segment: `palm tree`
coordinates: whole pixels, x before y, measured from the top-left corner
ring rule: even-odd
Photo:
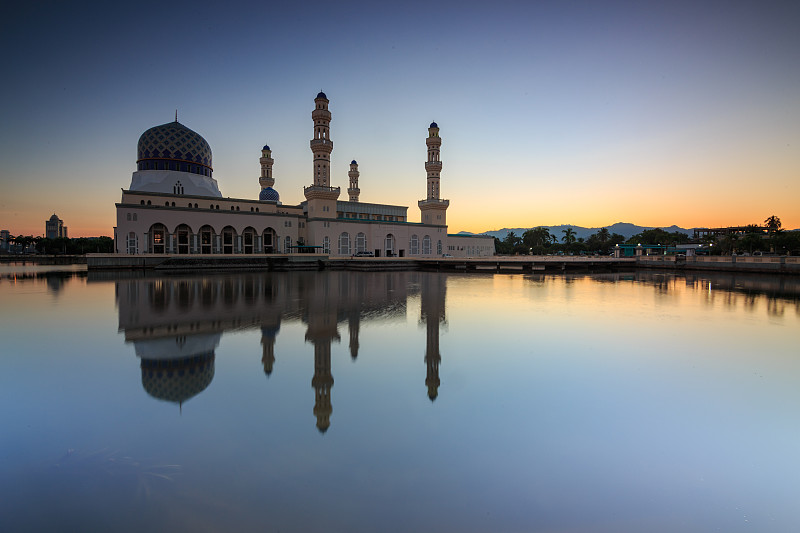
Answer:
[[[610,237],[610,233],[608,229],[604,227],[597,231],[597,236],[601,243],[604,245],[607,243]]]
[[[770,234],[780,230],[782,225],[779,217],[773,215],[764,220]]]
[[[561,232],[564,233],[564,237],[562,237],[562,241],[567,245],[574,243],[576,239],[574,230],[570,227],[569,227]]]

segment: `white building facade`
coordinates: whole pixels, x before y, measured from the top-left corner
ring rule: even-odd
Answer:
[[[441,144],[438,125],[433,123],[429,126],[426,199],[419,201],[420,222],[409,222],[408,207],[360,202],[358,162],[351,161],[346,200],[339,200],[341,188],[331,186],[330,163],[333,145],[330,135],[331,116],[326,95],[320,91],[316,98],[313,112],[314,132],[310,145],[313,156],[313,176],[311,185],[304,188],[305,201],[297,205],[281,204],[272,173],[274,161],[270,147],[265,145],[261,150],[259,182],[261,189],[258,199],[223,198],[213,173],[211,148],[202,136],[176,121],[152,128],[142,134],[137,145],[137,166],[128,189],[123,189],[121,201],[116,204],[117,222],[114,232],[116,252],[122,254],[261,254],[318,253],[334,256],[373,255],[379,257],[469,257],[494,255],[494,240],[491,236],[447,234],[446,217],[449,201],[440,198]]]

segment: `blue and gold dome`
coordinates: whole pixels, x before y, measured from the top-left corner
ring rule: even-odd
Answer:
[[[154,360],[142,359],[141,363],[142,379],[142,385],[148,394],[157,399],[181,404],[205,390],[214,378],[215,355],[213,352],[202,354],[181,359],[169,360]]]
[[[210,146],[202,136],[176,121],[153,127],[145,131],[139,139],[137,149],[137,170],[170,170],[194,173],[211,177],[213,172],[212,163],[212,154]]]
[[[271,201],[278,202],[280,199],[279,194],[276,190],[271,187],[267,187],[262,189],[259,195],[259,201]]]

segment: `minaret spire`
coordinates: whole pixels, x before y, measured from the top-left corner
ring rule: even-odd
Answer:
[[[449,205],[449,200],[440,199],[440,175],[442,167],[440,156],[441,139],[439,135],[439,128],[437,122],[432,122],[428,129],[429,135],[426,141],[428,158],[425,164],[427,176],[427,192],[426,199],[418,202],[421,212],[421,223],[446,226],[446,211]]]
[[[328,108],[329,101],[324,92],[319,92],[315,99],[315,108],[312,113],[312,119],[314,123],[314,135],[310,142],[310,147],[313,154],[313,182],[311,186],[304,188],[304,194],[309,203],[309,216],[313,217],[322,216],[326,217],[335,216],[336,202],[341,191],[339,187],[331,187],[330,180],[330,160],[333,147],[333,143],[330,139],[330,128],[331,114]],[[320,200],[324,202],[312,202],[313,200]]]
[[[356,160],[352,160],[350,166],[350,170],[348,173],[350,180],[350,185],[348,189],[349,201],[352,202],[358,202],[359,200],[360,191],[358,181],[360,174],[358,170],[358,164]]]

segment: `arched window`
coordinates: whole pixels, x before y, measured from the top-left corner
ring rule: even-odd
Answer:
[[[205,254],[210,254],[215,252],[213,250],[215,233],[212,227],[208,225],[205,225],[200,228],[199,234],[200,236],[200,253]]]
[[[222,231],[222,254],[234,254],[234,245],[236,236],[236,231],[230,226],[226,226]]]
[[[177,242],[177,254],[190,254],[190,249],[191,229],[186,224],[180,224],[176,229],[175,234],[175,238]]]
[[[132,231],[128,233],[127,240],[127,254],[137,254],[137,238],[136,233]]]
[[[246,227],[243,232],[243,245],[245,254],[250,254],[254,253],[254,249],[255,237],[256,233],[254,228],[250,227]]]
[[[419,253],[419,242],[417,234],[413,234],[410,239],[410,244],[409,246],[411,255],[418,255]]]
[[[425,255],[430,255],[431,253],[431,239],[429,235],[425,235],[423,239],[422,250],[422,254]]]
[[[275,253],[278,245],[277,237],[274,229],[270,227],[265,230],[262,235],[262,246],[263,252],[268,254]]]
[[[357,234],[356,241],[356,252],[366,252],[367,247],[366,235],[361,232]]]
[[[166,227],[162,224],[157,224],[150,226],[149,237],[149,248],[152,254],[162,254],[166,253]]]
[[[348,232],[342,232],[339,237],[339,247],[338,245],[340,255],[350,255],[350,240]]]
[[[323,253],[328,254],[330,254],[330,239],[328,236],[324,236],[322,244],[323,248]]]
[[[385,241],[385,253],[386,257],[390,257],[395,255],[395,239],[393,234],[387,234]]]

